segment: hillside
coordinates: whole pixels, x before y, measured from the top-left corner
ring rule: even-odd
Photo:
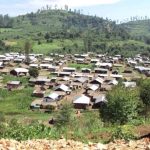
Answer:
[[[139,20],[137,21],[133,21],[123,24],[124,27],[128,29],[131,35],[136,36],[150,36],[150,20]]]
[[[11,28],[4,22],[0,22],[1,26],[4,24],[6,28],[0,28],[0,40],[4,41],[5,45],[10,46],[10,50],[17,51],[22,51],[25,41],[29,39],[32,44],[32,48],[33,52],[38,53],[42,53],[47,54],[51,52],[66,53],[78,53],[90,51],[99,52],[107,52],[111,54],[111,55],[120,53],[126,56],[131,56],[142,51],[146,51],[150,49],[148,44],[141,40],[137,40],[134,38],[132,38],[132,34],[133,28],[130,32],[128,25],[117,25],[115,22],[94,16],[90,16],[84,15],[79,12],[68,11],[64,10],[52,10],[39,10],[35,13],[32,13],[12,18],[8,18],[7,23],[11,21]]]

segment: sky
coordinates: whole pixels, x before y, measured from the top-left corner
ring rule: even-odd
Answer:
[[[53,9],[55,5],[60,8],[64,8],[65,5],[68,5],[72,10],[75,9],[80,9],[83,14],[95,15],[101,17],[106,18],[106,17],[112,20],[120,20],[122,21],[127,19],[125,18],[129,18],[132,16],[148,16],[150,19],[150,0],[0,0],[0,14],[8,14],[11,16],[15,16],[32,12],[34,12],[38,9],[44,7],[42,6],[50,5]]]

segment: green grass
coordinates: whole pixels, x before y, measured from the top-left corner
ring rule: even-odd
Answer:
[[[77,69],[80,70],[82,69],[80,68],[86,68],[93,69],[93,65],[91,64],[80,64],[74,63],[70,63],[69,62],[68,67],[72,67]]]
[[[3,77],[3,84],[5,84],[10,81],[18,81],[22,82],[23,86],[24,85],[27,83],[28,79],[27,77],[18,77],[10,75],[5,75],[1,76]]]
[[[26,118],[34,120],[41,120],[46,121],[49,119],[50,115],[51,114],[45,114],[41,112],[37,111],[31,111],[29,107],[31,103],[35,98],[31,96],[32,92],[33,92],[33,88],[29,87],[26,88],[26,86],[28,83],[28,79],[25,77],[17,77],[9,75],[4,75],[3,78],[3,82],[1,83],[5,84],[9,81],[15,80],[20,81],[21,81],[25,88],[20,90],[9,91],[6,89],[0,89],[0,112],[4,113],[8,119],[10,119],[15,118],[19,120],[23,120]]]
[[[40,53],[47,54],[53,50],[60,49],[62,48],[58,45],[56,44],[58,43],[43,43],[39,45],[37,43],[32,46],[34,47],[32,47],[34,52],[36,53]]]
[[[8,91],[7,89],[0,89],[0,96],[1,94],[0,101],[0,112],[2,112],[6,114],[12,115],[19,114],[28,113],[29,110],[28,109],[33,99],[31,96],[31,94],[33,90],[32,88],[25,88],[21,90]]]
[[[18,29],[6,28],[0,28],[0,33],[9,32],[20,31]]]
[[[51,114],[45,114],[38,111],[31,111],[29,107],[31,103],[35,98],[33,97],[31,97],[32,91],[33,93],[33,88],[25,88],[21,90],[9,91],[5,89],[0,89],[0,112],[4,113],[8,119],[16,118],[17,119],[21,121],[28,118],[28,119],[37,120],[42,120],[44,121],[49,119],[50,115]]]

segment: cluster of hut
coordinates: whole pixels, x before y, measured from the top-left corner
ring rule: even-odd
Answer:
[[[125,74],[131,74],[135,70],[149,77],[150,75],[150,61],[148,57],[141,57],[140,55],[136,55],[135,58],[124,58],[120,55],[113,56],[108,56],[105,54],[95,54],[91,53],[83,54],[78,54],[72,55],[68,54],[66,55],[52,54],[48,57],[41,54],[29,54],[30,63],[26,66],[25,63],[26,56],[22,54],[16,53],[7,53],[0,56],[0,70],[1,74],[10,74],[16,76],[27,76],[29,79],[29,86],[33,86],[35,91],[31,95],[38,98],[31,103],[31,109],[48,109],[52,107],[56,109],[61,107],[63,101],[68,101],[73,103],[74,107],[78,109],[98,108],[108,102],[105,95],[107,91],[111,90],[113,86],[117,85],[121,81],[125,87],[132,87],[132,88],[136,86],[136,82],[131,80],[126,79]],[[34,67],[39,69],[40,72],[47,72],[50,76],[44,75],[40,75],[36,78],[30,77],[28,73],[30,68],[34,68]],[[19,88],[21,85],[21,81],[9,81],[7,84],[7,88],[10,90]],[[84,64],[88,66],[88,64],[92,64],[93,68],[82,68],[78,71],[77,68],[69,67],[68,65],[69,63]],[[119,68],[124,68],[123,72],[119,72]]]

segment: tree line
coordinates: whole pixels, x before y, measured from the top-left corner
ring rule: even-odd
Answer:
[[[4,15],[0,15],[0,28],[11,28],[13,24],[13,19],[12,18],[8,16],[8,14]]]

